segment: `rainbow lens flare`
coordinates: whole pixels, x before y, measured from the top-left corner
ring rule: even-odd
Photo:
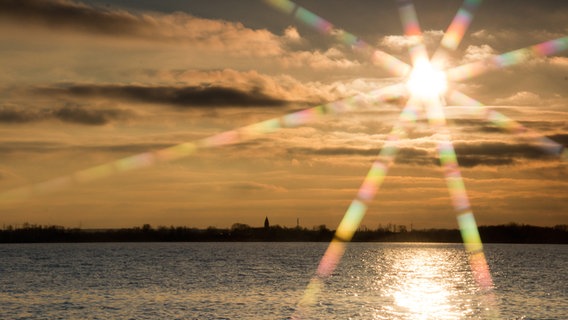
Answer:
[[[395,57],[389,54],[379,50],[372,50],[370,45],[353,34],[341,29],[335,28],[332,23],[305,8],[300,6],[289,0],[263,0],[268,4],[280,11],[295,18],[320,33],[333,37],[341,43],[346,45],[355,50],[367,53],[373,63],[381,67],[394,76],[403,77],[407,75],[410,70],[409,66]]]
[[[448,80],[455,82],[463,81],[475,77],[479,76],[488,72],[494,70],[519,64],[528,61],[529,59],[542,57],[552,55],[564,51],[568,49],[568,36],[548,41],[532,46],[508,52],[500,55],[496,55],[480,61],[470,63],[447,70]]]
[[[405,36],[410,39],[412,44],[409,49],[410,56],[414,70],[418,64],[422,64],[426,61],[428,61],[428,54],[422,38],[422,33],[416,12],[413,2],[410,0],[397,0],[399,8],[399,13],[403,26]]]
[[[397,0],[405,36],[417,39],[409,51],[412,65],[407,64],[390,54],[377,50],[352,33],[334,27],[332,23],[289,0],[263,0],[269,5],[309,26],[318,32],[332,37],[354,50],[367,53],[371,62],[385,69],[392,75],[405,78],[402,83],[362,94],[346,99],[317,106],[221,133],[192,142],[186,142],[163,149],[130,156],[50,180],[1,193],[0,202],[21,201],[33,196],[46,194],[76,185],[91,182],[121,173],[187,157],[205,149],[235,144],[287,128],[292,128],[313,122],[325,115],[341,114],[386,101],[394,97],[406,97],[406,105],[354,198],[350,204],[302,297],[297,306],[293,319],[302,319],[305,310],[317,303],[319,294],[325,287],[324,280],[330,276],[340,263],[346,249],[346,243],[350,241],[364,218],[370,204],[377,194],[390,168],[395,162],[400,143],[414,126],[419,114],[426,114],[431,128],[436,131],[438,157],[446,182],[472,272],[477,285],[485,293],[486,303],[492,318],[499,318],[499,311],[495,308],[492,279],[475,219],[446,122],[445,109],[447,100],[454,104],[466,106],[468,115],[483,119],[505,130],[535,142],[546,152],[568,160],[568,151],[561,145],[527,128],[506,116],[455,90],[446,91],[447,87],[432,94],[425,94],[413,89],[413,76],[426,64],[438,67],[445,51],[457,50],[482,0],[465,0],[443,36],[439,50],[430,58],[422,40],[422,32],[412,0]],[[494,70],[519,64],[532,58],[552,55],[568,49],[568,40],[567,36],[446,70],[441,70],[445,82],[459,82]],[[426,81],[431,80],[434,73],[426,74]]]
[[[561,160],[568,161],[568,152],[564,146],[547,137],[546,137],[534,130],[529,129],[518,122],[497,111],[485,106],[480,102],[454,89],[447,97],[449,102],[458,105],[468,107],[468,115],[487,121],[499,128],[516,135],[522,139],[533,144],[548,154],[560,157]]]

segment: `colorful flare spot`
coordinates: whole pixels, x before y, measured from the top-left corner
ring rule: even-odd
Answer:
[[[456,17],[448,29],[443,38],[441,44],[444,47],[451,50],[456,50],[459,44],[471,22],[473,17],[471,12],[464,8],[460,8]]]
[[[362,202],[358,200],[354,200],[349,207],[343,219],[339,225],[335,234],[336,238],[342,241],[350,241],[353,235],[357,229],[365,213],[367,206]]]
[[[292,14],[297,5],[291,1],[287,0],[266,0],[264,1],[278,9],[287,14]]]
[[[108,177],[114,173],[115,169],[111,164],[106,164],[80,171],[75,174],[76,181],[80,183],[85,183]]]
[[[467,252],[473,253],[482,251],[482,244],[475,219],[471,211],[466,213],[458,216],[458,223]]]
[[[541,56],[546,56],[554,54],[558,52],[563,51],[568,49],[568,37],[563,37],[565,38],[561,38],[549,41],[536,45],[532,47],[536,55]]]
[[[472,270],[474,276],[477,283],[479,284],[480,288],[486,291],[493,289],[493,283],[489,268],[484,254],[481,250],[477,252],[470,255],[470,263]]]
[[[313,27],[320,32],[325,34],[329,34],[333,29],[333,25],[324,19],[302,7],[298,7],[296,13],[296,17],[301,21]]]
[[[364,201],[369,201],[373,199],[377,191],[379,186],[381,185],[386,174],[387,167],[383,163],[376,161],[373,165],[372,169],[369,172],[360,189],[358,194],[358,198]]]
[[[409,1],[399,1],[399,10],[404,29],[404,34],[407,36],[421,36],[421,31],[417,16],[415,10],[414,5]]]
[[[282,117],[282,123],[284,127],[295,127],[306,123],[312,121],[316,118],[324,114],[324,109],[321,105],[320,106],[293,113]]]
[[[155,157],[150,153],[145,153],[143,154],[136,155],[119,160],[115,164],[116,168],[119,172],[142,168],[150,166],[155,163]]]
[[[177,160],[190,155],[197,150],[197,146],[193,143],[183,143],[178,145],[163,149],[156,152],[156,156],[158,160],[163,162]]]

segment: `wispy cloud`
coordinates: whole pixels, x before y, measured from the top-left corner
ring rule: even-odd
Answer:
[[[132,112],[120,109],[112,109],[108,108],[102,109],[68,105],[56,108],[34,108],[7,106],[0,107],[0,122],[10,124],[20,124],[55,119],[65,122],[89,125],[104,125],[116,120],[126,119],[132,117]]]

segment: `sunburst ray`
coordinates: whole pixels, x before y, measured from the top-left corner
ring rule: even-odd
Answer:
[[[335,232],[334,236],[322,258],[319,264],[315,275],[311,280],[297,306],[293,319],[301,319],[308,308],[316,303],[323,284],[323,281],[330,276],[337,266],[341,259],[345,250],[345,243],[349,242],[358,228],[368,208],[369,203],[373,200],[381,186],[387,173],[389,168],[394,164],[395,158],[399,148],[400,141],[406,137],[408,132],[415,123],[417,118],[417,111],[415,107],[415,101],[410,99],[400,115],[398,121],[389,134],[386,142],[372,166],[359,189],[356,196],[351,203]]]
[[[394,76],[399,77],[407,76],[410,70],[410,66],[392,55],[380,50],[375,49],[370,45],[360,38],[351,33],[339,28],[336,28],[332,23],[307,9],[289,0],[263,0],[264,2],[285,13],[292,16],[303,23],[321,33],[335,38],[340,42],[359,52],[365,53],[374,64],[382,68]]]
[[[559,53],[568,49],[568,36],[566,36],[527,47],[498,55],[494,55],[485,59],[452,68],[447,71],[448,81],[457,82],[471,79],[479,76],[491,71],[520,64],[534,58],[545,57]]]
[[[453,104],[466,107],[469,107],[466,114],[489,122],[501,129],[510,133],[514,134],[522,139],[534,144],[536,146],[548,154],[556,156],[564,161],[568,161],[568,150],[561,144],[543,135],[535,130],[526,127],[517,121],[503,114],[484,105],[477,100],[464,94],[457,90],[453,90],[447,94],[448,101]]]

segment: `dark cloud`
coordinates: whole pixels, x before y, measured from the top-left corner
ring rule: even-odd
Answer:
[[[484,120],[470,119],[450,119],[450,125],[460,128],[464,132],[472,132],[493,133],[500,133],[507,132],[502,129]]]
[[[133,13],[108,6],[103,7],[98,4],[91,6],[78,1],[64,0],[0,0],[0,22],[15,24],[18,28],[33,26],[48,28],[60,31],[116,37],[125,41],[133,40],[154,41],[178,45],[183,43],[192,47],[201,47],[231,54],[244,54],[256,56],[273,56],[282,54],[282,44],[278,37],[265,29],[249,29],[239,22],[228,22],[222,19],[215,20],[199,18],[179,11],[169,14],[159,13],[154,10],[144,12],[138,9],[134,9]]]
[[[24,123],[36,121],[43,119],[44,115],[36,111],[24,110],[20,108],[0,107],[0,123]]]
[[[111,121],[125,119],[132,116],[130,112],[119,109],[99,109],[75,106],[66,106],[52,109],[45,108],[43,109],[37,109],[18,107],[0,107],[0,123],[11,124],[27,123],[46,120],[57,119],[64,122],[88,125],[104,125],[110,123]]]
[[[480,144],[466,143],[461,143],[455,144],[455,150],[459,160],[460,165],[466,167],[474,167],[480,165],[490,166],[495,165],[513,165],[522,160],[547,160],[554,157],[544,151],[536,145],[523,143],[511,144],[500,142],[485,142]]]
[[[554,141],[561,144],[566,147],[567,145],[568,147],[568,133],[565,133],[561,134],[557,134],[549,136],[548,137]]]
[[[231,88],[211,86],[190,86],[180,87],[158,86],[154,87],[134,85],[69,85],[71,86],[39,88],[34,91],[42,94],[51,95],[64,95],[85,98],[111,98],[146,103],[155,103],[172,105],[180,107],[208,107],[212,106],[223,107],[236,106],[240,107],[257,106],[282,106],[287,104],[288,102],[284,100],[271,97],[263,93],[259,89],[248,91],[243,91]]]
[[[514,165],[516,160],[511,157],[505,156],[504,155],[498,156],[482,156],[470,154],[458,154],[458,161],[460,166],[469,168],[479,166],[503,166]]]
[[[463,167],[490,166],[516,165],[525,160],[547,160],[554,159],[555,156],[547,153],[536,145],[523,143],[517,144],[511,144],[499,142],[484,142],[482,143],[458,143],[454,144],[455,151],[457,155],[459,164]],[[426,166],[439,165],[439,161],[435,150],[428,150],[420,148],[405,147],[398,150],[395,161],[396,163],[402,164]],[[335,148],[294,148],[287,151],[292,154],[300,154],[330,156],[352,156],[356,155],[376,158],[380,150],[343,147]],[[557,140],[568,139],[568,135],[558,135],[550,138],[557,138]]]
[[[70,147],[74,150],[82,150],[91,152],[92,151],[98,152],[113,153],[138,154],[139,153],[150,152],[160,150],[172,146],[172,144],[160,143],[138,143],[134,144],[129,144],[107,145],[77,146]]]
[[[277,191],[285,191],[287,190],[282,187],[278,186],[269,184],[265,184],[254,182],[241,182],[237,183],[230,184],[230,188],[239,191]]]
[[[499,127],[486,120],[476,119],[450,119],[450,125],[458,128],[464,132],[498,133],[510,134],[507,130]],[[543,121],[538,121],[534,120],[528,121],[517,121],[528,129],[538,132],[546,132],[551,130],[562,129],[566,128],[566,122],[557,120]]]
[[[369,157],[378,158],[380,150],[374,149],[368,149],[344,147],[338,147],[334,148],[319,148],[315,149],[307,148],[295,148],[288,150],[291,154],[298,153],[311,155],[334,156],[355,156],[353,155]],[[427,150],[416,148],[405,147],[398,150],[395,162],[401,164],[428,165],[432,165],[436,164],[436,158]]]
[[[142,21],[137,17],[124,11],[112,11],[101,8],[96,8],[75,2],[62,0],[51,1],[39,0],[0,0],[0,17],[7,18],[23,23],[41,24],[53,28],[69,28],[82,31],[105,34],[138,34],[149,24]]]
[[[51,150],[59,149],[65,146],[65,145],[61,143],[57,143],[50,141],[45,141],[39,140],[37,141],[4,141],[0,142],[0,153],[4,155],[17,152],[37,152],[42,153],[47,152]]]
[[[53,111],[53,116],[58,119],[65,122],[85,124],[86,125],[103,125],[117,119],[123,119],[126,115],[126,111],[115,109],[90,109],[79,107],[64,107]]]
[[[425,166],[432,165],[436,165],[437,163],[436,155],[432,153],[427,150],[416,148],[403,148],[398,151],[395,162],[402,164],[411,164]]]
[[[59,143],[51,141],[38,140],[36,141],[6,141],[0,142],[0,154],[9,154],[21,152],[32,153],[42,153],[68,151],[79,152],[92,152],[115,153],[133,154],[154,151],[173,146],[172,144],[158,143],[146,143],[106,145],[76,145],[63,143]]]
[[[289,153],[294,154],[322,155],[325,156],[351,156],[355,155],[364,156],[377,156],[380,150],[370,149],[355,148],[345,147],[336,147],[334,148],[292,148],[288,150]]]

